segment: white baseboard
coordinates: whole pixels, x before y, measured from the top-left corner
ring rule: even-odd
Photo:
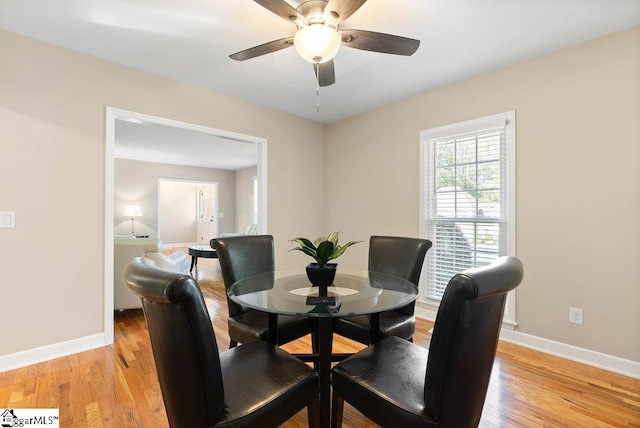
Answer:
[[[504,341],[566,359],[616,373],[636,379],[640,379],[640,362],[633,361],[587,349],[539,337],[505,328],[501,330],[500,339]],[[416,306],[416,316],[431,321],[435,321],[436,311]]]
[[[97,334],[41,347],[3,356],[0,356],[0,372],[3,372],[50,360],[93,349],[108,345],[105,340],[105,335],[102,333]]]
[[[416,317],[424,319],[429,321],[434,322],[437,314],[436,310],[429,309],[421,307],[416,304],[415,309],[415,313]]]
[[[570,360],[640,380],[640,363],[633,361],[575,346],[503,328],[501,332],[501,340]],[[3,356],[0,356],[0,372],[3,372],[93,349],[108,345],[104,333],[89,336]],[[416,316],[434,322],[437,311],[416,307]]]

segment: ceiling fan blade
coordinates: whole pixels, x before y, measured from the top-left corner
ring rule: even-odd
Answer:
[[[293,46],[293,37],[288,37],[273,41],[262,44],[230,55],[230,58],[238,61],[242,61],[260,56],[274,52]]]
[[[314,71],[319,82],[319,86],[323,87],[331,85],[335,83],[335,72],[333,59],[328,61],[317,65],[313,64]],[[318,76],[318,71],[319,73],[319,79]]]
[[[338,16],[336,19],[335,23],[338,24],[344,21],[348,18],[360,8],[367,0],[329,0],[328,4],[326,5],[324,11],[326,15],[334,11]]]
[[[275,14],[292,23],[296,18],[303,22],[305,21],[304,16],[289,4],[283,0],[254,0],[254,1],[270,11]]]
[[[420,44],[419,40],[394,35],[363,30],[350,30],[341,30],[343,44],[349,47],[364,50],[383,53],[410,56],[417,51]]]

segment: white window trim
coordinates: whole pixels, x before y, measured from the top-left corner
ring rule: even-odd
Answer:
[[[419,215],[420,221],[420,236],[429,239],[426,229],[425,208],[425,167],[424,163],[425,151],[430,140],[475,132],[497,125],[507,123],[506,134],[507,179],[506,184],[509,203],[507,207],[508,228],[507,255],[516,256],[516,139],[515,132],[516,122],[515,111],[507,112],[454,124],[447,125],[426,130],[420,131],[420,211]],[[505,311],[505,316],[503,320],[503,327],[513,329],[517,326],[516,317],[516,291],[514,290],[507,295]],[[425,285],[421,283],[420,287],[419,306],[429,309],[436,309],[440,302],[425,299],[426,292]]]

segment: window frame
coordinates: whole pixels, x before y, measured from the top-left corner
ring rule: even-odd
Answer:
[[[505,240],[506,246],[504,254],[515,256],[516,252],[516,137],[515,133],[516,121],[515,110],[498,114],[424,130],[420,132],[420,237],[428,239],[432,239],[427,234],[427,219],[428,201],[426,197],[426,177],[428,165],[425,165],[425,158],[432,141],[443,138],[451,138],[465,134],[480,132],[490,128],[505,125],[505,154],[500,158],[506,160],[505,194],[507,199],[506,206],[506,228],[507,236]],[[513,328],[517,325],[516,318],[516,293],[514,289],[507,296],[503,321],[503,327]],[[435,310],[441,301],[427,298],[426,281],[424,277],[427,270],[423,268],[420,283],[419,305]]]

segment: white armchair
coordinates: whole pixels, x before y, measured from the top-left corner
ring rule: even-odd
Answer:
[[[145,257],[154,261],[157,267],[168,270],[184,273],[188,273],[189,269],[189,260],[187,255],[181,251],[177,251],[169,255],[162,254],[161,249],[162,243],[159,239],[151,238],[117,237],[114,240],[114,310],[141,308],[141,300],[125,286],[122,277],[123,271],[128,262],[137,257]]]
[[[183,273],[188,273],[189,261],[187,255],[181,251],[177,251],[169,255],[166,255],[159,252],[146,252],[145,257],[154,261],[156,266],[163,269]]]

